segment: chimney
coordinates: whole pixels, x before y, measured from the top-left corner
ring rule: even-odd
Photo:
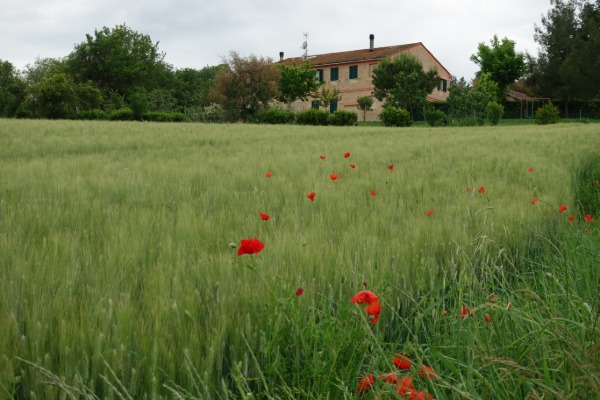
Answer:
[[[370,34],[369,38],[370,40],[370,44],[369,51],[373,51],[374,49],[374,34]]]
[[[280,52],[279,53],[280,61],[283,61],[284,57],[284,52],[282,51]]]

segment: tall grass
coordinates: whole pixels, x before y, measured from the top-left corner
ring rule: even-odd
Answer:
[[[18,121],[0,120],[0,373],[0,393],[7,398],[303,398],[354,398],[359,377],[368,371],[384,371],[390,364],[389,353],[404,351],[439,370],[440,380],[422,383],[437,397],[498,398],[584,395],[598,388],[598,302],[593,300],[600,282],[592,264],[598,247],[597,229],[588,234],[575,200],[578,178],[599,147],[600,138],[591,125],[449,129],[322,128],[225,125]],[[371,328],[361,310],[347,300],[364,285],[379,295],[384,305],[380,322]],[[266,244],[260,255],[238,257],[232,243],[256,236]],[[462,304],[476,310],[474,318],[453,318]],[[484,309],[495,319],[491,326],[479,318]],[[270,221],[261,221],[259,211],[270,214]],[[313,203],[305,197],[311,191],[318,193]],[[558,213],[559,204],[567,204],[568,212]],[[493,293],[501,300],[493,303],[486,299]],[[329,180],[330,173],[341,174],[340,180]],[[301,297],[294,296],[297,287],[305,288]],[[567,213],[578,217],[569,225]]]

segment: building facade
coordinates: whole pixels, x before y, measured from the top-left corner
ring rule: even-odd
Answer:
[[[440,79],[438,86],[429,94],[428,101],[445,101],[448,95],[448,91],[452,76],[448,71],[431,53],[422,43],[416,43],[383,47],[374,47],[374,35],[370,35],[368,48],[357,50],[308,56],[307,58],[297,57],[284,59],[283,53],[280,53],[280,63],[287,66],[296,65],[302,65],[308,60],[318,79],[326,85],[330,90],[337,89],[340,94],[340,101],[329,103],[329,112],[340,110],[357,112],[362,120],[362,112],[357,109],[357,98],[366,96],[373,97],[374,101],[373,108],[366,116],[367,121],[379,120],[379,115],[382,110],[382,103],[374,98],[373,92],[372,75],[373,70],[382,59],[396,57],[402,54],[408,54],[419,60],[423,66],[424,70],[435,69]],[[313,108],[322,108],[316,99],[309,99],[309,101],[298,101],[292,104],[292,110],[297,111],[303,111]]]

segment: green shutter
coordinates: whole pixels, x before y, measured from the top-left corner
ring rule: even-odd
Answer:
[[[354,65],[349,67],[349,79],[357,79],[358,77],[358,65]]]
[[[335,67],[336,68],[331,68],[330,73],[330,80],[333,81],[337,81],[339,78],[339,68]]]

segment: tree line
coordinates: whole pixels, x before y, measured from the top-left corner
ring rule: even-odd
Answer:
[[[66,57],[58,59],[38,59],[20,72],[8,61],[0,59],[0,117],[40,118],[124,119],[222,121],[250,120],[261,110],[272,107],[274,103],[288,105],[297,100],[316,99],[324,105],[339,98],[339,93],[320,84],[309,64],[286,67],[267,58],[254,56],[243,57],[233,51],[220,65],[195,68],[176,69],[164,61],[165,55],[148,35],[139,33],[124,24],[111,28],[106,27],[89,34]],[[568,0],[551,0],[551,8],[535,26],[535,40],[539,46],[538,56],[515,52],[515,43],[507,38],[493,37],[489,44],[480,43],[471,60],[481,68],[473,82],[454,80],[450,87],[449,108],[458,116],[480,120],[488,110],[490,103],[504,103],[508,88],[513,87],[533,97],[544,97],[563,102],[566,108],[568,101],[598,99],[600,93],[600,1]],[[390,107],[407,110],[412,115],[431,112],[424,99],[437,83],[435,71],[425,71],[407,56],[380,62],[373,75],[374,96]],[[358,99],[359,107],[365,113],[373,103],[366,99]]]

